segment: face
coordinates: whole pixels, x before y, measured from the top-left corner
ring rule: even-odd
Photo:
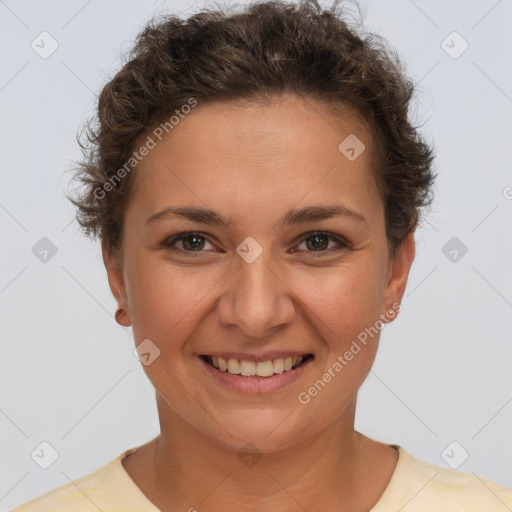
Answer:
[[[250,441],[263,452],[289,447],[344,422],[352,415],[356,394],[371,368],[378,346],[378,327],[395,317],[414,255],[414,239],[411,233],[392,261],[388,257],[383,203],[371,172],[371,139],[363,123],[353,114],[334,115],[324,104],[285,95],[265,105],[200,104],[157,144],[137,166],[134,193],[125,213],[122,260],[115,260],[104,250],[110,286],[120,306],[126,310],[125,325],[132,325],[136,344],[144,342],[147,364],[143,368],[157,391],[160,418],[177,418],[198,432],[223,445],[238,448]],[[356,158],[338,147],[350,135],[355,135],[367,148]],[[222,365],[221,357],[228,362],[230,370],[249,374],[256,370],[264,376],[233,375],[210,364]],[[297,368],[286,372],[287,358],[305,356]],[[183,208],[179,215],[170,208]]]

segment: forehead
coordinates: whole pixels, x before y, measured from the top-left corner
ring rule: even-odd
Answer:
[[[296,203],[306,191],[311,199],[333,202],[341,192],[349,203],[357,190],[368,195],[368,200],[374,200],[378,195],[372,169],[373,145],[369,129],[360,117],[347,109],[334,112],[327,104],[312,100],[288,95],[268,101],[246,101],[199,104],[189,114],[182,116],[177,124],[159,140],[155,139],[155,147],[140,162],[135,171],[135,187],[133,196],[147,210],[165,206],[166,202],[186,198],[195,202],[224,201],[244,198],[264,204],[265,200],[274,201],[279,197],[282,201]]]

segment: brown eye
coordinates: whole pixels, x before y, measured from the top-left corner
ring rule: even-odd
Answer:
[[[200,233],[192,232],[187,232],[178,234],[163,241],[161,247],[175,251],[202,253],[206,242],[210,243],[207,237]],[[178,242],[181,242],[181,247],[177,246]]]
[[[330,254],[342,250],[351,250],[351,245],[344,239],[336,235],[325,232],[310,233],[303,237],[300,245],[305,244],[305,253],[316,253],[320,256],[323,254]],[[208,237],[199,232],[183,232],[166,239],[161,244],[161,248],[190,255],[194,253],[201,254],[209,250],[205,249],[205,244],[212,245]],[[329,245],[334,242],[334,247]],[[300,248],[299,251],[304,251]],[[291,251],[296,253],[296,250]]]
[[[313,237],[309,237],[306,241],[306,246],[314,251],[322,249],[327,249],[327,248],[329,244],[329,237],[325,235],[316,235]]]
[[[302,241],[306,246],[306,252],[329,253],[344,249],[348,250],[351,248],[349,243],[343,239],[330,233],[322,232],[314,232],[316,233],[311,233],[304,237]],[[329,249],[329,245],[331,241],[335,243],[335,247]]]
[[[181,238],[180,241],[182,241],[183,247],[187,250],[191,250],[195,251],[197,250],[201,250],[204,246],[205,239],[203,237],[196,235],[188,235]]]

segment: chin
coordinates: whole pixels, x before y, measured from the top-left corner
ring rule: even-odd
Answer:
[[[251,447],[261,453],[268,453],[277,452],[287,448],[299,441],[300,434],[294,431],[297,426],[289,409],[277,410],[248,409],[232,415],[224,413],[222,425],[227,429],[217,428],[215,432],[211,432],[210,436],[222,444],[237,452],[245,449],[251,451]]]

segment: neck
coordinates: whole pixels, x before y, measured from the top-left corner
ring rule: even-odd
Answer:
[[[204,435],[193,429],[178,416],[158,397],[161,434],[141,449],[138,457],[122,463],[130,475],[152,503],[162,510],[191,510],[217,512],[236,507],[241,512],[256,510],[263,512],[309,510],[370,510],[380,497],[391,477],[397,462],[397,454],[392,448],[367,438],[354,430],[355,398],[335,423],[309,437],[301,440],[285,450],[262,453],[243,453]]]

